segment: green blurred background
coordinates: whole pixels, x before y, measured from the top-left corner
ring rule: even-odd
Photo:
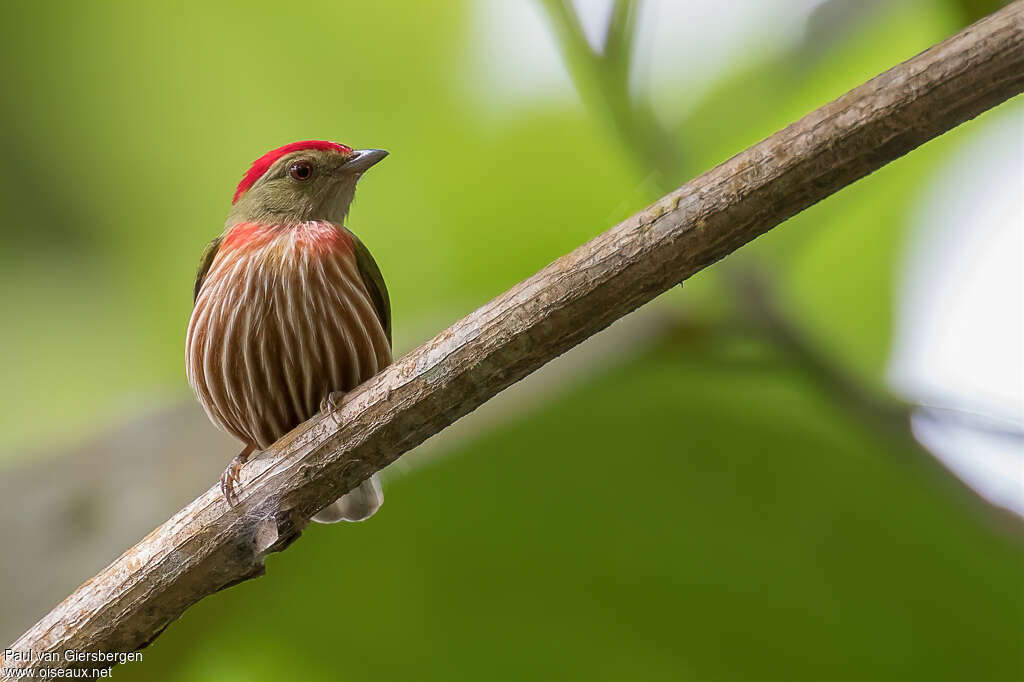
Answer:
[[[268,574],[200,602],[144,651],[144,662],[114,669],[125,680],[798,680],[1020,680],[1024,605],[1020,528],[933,474],[911,441],[870,426],[746,319],[727,280],[713,268],[611,329],[612,339],[579,362],[526,381],[519,403],[505,402],[426,455],[414,453],[386,485],[387,504],[369,524],[309,528],[296,546],[268,560]],[[76,444],[115,434],[144,457],[162,414],[197,413],[184,378],[182,345],[196,263],[203,245],[220,231],[234,185],[254,157],[295,139],[323,138],[392,152],[361,184],[349,223],[375,253],[390,287],[399,354],[656,197],[858,84],[948,36],[1002,3],[964,0],[824,3],[775,1],[763,26],[744,29],[698,87],[681,80],[634,81],[632,108],[657,115],[679,156],[661,167],[633,148],[592,96],[578,97],[565,71],[549,82],[503,87],[502,76],[556,37],[541,4],[507,2],[103,2],[5,3],[0,11],[5,162],[0,167],[2,317],[0,466],[7,477],[36,466],[41,498]],[[1014,101],[948,134],[791,220],[728,261],[766,273],[787,311],[832,361],[866,390],[883,395],[902,251],[915,200],[955,153],[1021,104]],[[73,565],[44,587],[49,604],[30,618],[0,617],[11,639],[115,554]],[[37,562],[69,563],[61,547],[106,535],[102,522],[70,531]],[[155,524],[213,483],[204,471],[181,498],[145,509]],[[234,454],[233,446],[222,439],[198,454],[217,472]],[[142,478],[119,483],[143,506],[163,480]],[[33,528],[34,515],[8,498],[2,513]],[[188,439],[214,438],[212,425],[188,420]],[[515,11],[531,17],[515,27],[500,22]],[[757,3],[737,3],[720,12],[752,12]],[[139,536],[118,537],[121,550]]]

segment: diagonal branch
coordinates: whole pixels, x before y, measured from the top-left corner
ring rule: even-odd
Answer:
[[[802,210],[931,139],[1024,90],[1024,0],[1018,1],[841,97],[699,177],[541,270],[413,351],[350,394],[336,414],[316,417],[285,436],[273,448],[275,456],[256,461],[244,471],[243,497],[237,508],[229,509],[214,486],[73,593],[9,648],[37,654],[31,662],[8,656],[4,667],[95,667],[95,663],[64,660],[64,650],[127,652],[143,647],[192,604],[222,588],[262,574],[264,557],[296,540],[312,514],[372,474],[512,384],[618,319]],[[45,662],[40,655],[55,652],[59,662]]]
[[[769,273],[749,258],[741,258],[739,263],[731,263],[720,269],[722,280],[739,303],[740,312],[756,333],[783,352],[810,378],[827,391],[832,400],[877,434],[924,454],[931,454],[912,434],[911,416],[916,414],[935,419],[956,419],[965,425],[1005,437],[1022,438],[1023,432],[977,415],[955,415],[956,411],[908,404],[858,381],[803,332],[793,315],[779,300]],[[590,47],[570,0],[546,0],[549,16],[560,40],[559,44],[572,73],[579,93],[589,108],[600,113],[605,102],[611,111],[640,111],[644,106],[639,98],[632,97],[628,87],[634,24],[639,0],[616,0],[612,8],[602,52],[598,54]],[[664,150],[676,144],[665,130],[641,124],[637,117],[612,115],[608,121],[640,168],[656,170],[648,179],[668,190],[665,171],[679,172],[681,168],[666,167]],[[659,131],[661,144],[644,145],[645,131]],[[850,4],[850,0],[834,0],[832,9],[847,11],[837,5]],[[598,88],[597,98],[591,86]]]

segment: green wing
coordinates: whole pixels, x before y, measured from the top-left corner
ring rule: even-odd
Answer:
[[[350,231],[349,232],[353,240],[357,265],[365,285],[370,295],[390,345],[392,342],[391,313],[389,296],[385,282],[378,266],[367,247]]]
[[[202,284],[215,258],[223,237],[218,236],[207,245],[202,255],[195,279],[194,286],[194,302],[197,300]]]

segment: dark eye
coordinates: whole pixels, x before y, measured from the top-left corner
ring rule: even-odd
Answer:
[[[313,174],[313,167],[311,163],[307,161],[295,161],[289,168],[289,176],[295,180],[302,182],[309,180]]]

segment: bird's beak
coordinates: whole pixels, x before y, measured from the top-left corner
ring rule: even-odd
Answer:
[[[387,151],[379,149],[368,149],[364,150],[355,150],[341,167],[342,172],[349,172],[362,173],[380,161],[388,155]]]

